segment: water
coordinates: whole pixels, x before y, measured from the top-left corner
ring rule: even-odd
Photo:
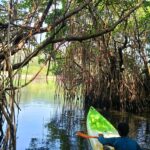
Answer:
[[[80,102],[72,102],[72,104],[66,103],[65,105],[62,101],[62,97],[60,97],[56,100],[54,100],[54,95],[55,91],[53,82],[48,85],[44,84],[42,80],[42,82],[36,82],[28,87],[22,90],[22,95],[20,105],[21,110],[18,115],[17,130],[17,150],[91,150],[88,140],[80,138],[75,135],[75,131],[86,131],[86,126],[85,122],[86,118],[82,109],[82,105],[76,104]],[[143,147],[150,150],[150,119],[149,115],[140,115],[136,116],[131,114],[126,114],[115,112],[106,112],[102,112],[115,126],[119,120],[120,121],[125,120],[129,122],[131,129],[130,136],[133,138]]]

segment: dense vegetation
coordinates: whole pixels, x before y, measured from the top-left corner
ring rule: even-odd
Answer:
[[[7,145],[14,145],[13,149],[16,149],[15,144],[15,127],[14,106],[16,105],[19,110],[18,99],[15,97],[18,90],[22,87],[26,86],[33,81],[45,65],[47,68],[47,76],[51,70],[57,77],[58,82],[64,87],[66,98],[72,99],[79,94],[79,88],[81,88],[81,92],[88,104],[95,105],[99,107],[111,108],[128,111],[141,112],[149,105],[150,93],[150,71],[149,66],[150,60],[150,7],[150,2],[145,0],[124,0],[120,1],[116,0],[8,0],[3,0],[0,4],[0,55],[0,74],[1,78],[0,95],[0,107],[1,113],[5,118],[9,124],[7,132],[11,132],[5,138]],[[20,82],[22,71],[26,70],[26,74],[28,74],[28,69],[34,57],[38,57],[39,67],[39,71],[29,80],[25,80],[25,83]],[[8,141],[10,136],[12,140]]]

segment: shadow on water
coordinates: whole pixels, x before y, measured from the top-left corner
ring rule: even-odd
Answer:
[[[86,131],[86,118],[83,110],[82,101],[80,104],[79,100],[74,100],[70,102],[67,101],[63,103],[62,97],[58,95],[57,99],[54,100],[54,92],[51,86],[50,90],[47,86],[41,88],[40,83],[36,83],[33,89],[32,85],[23,91],[21,105],[20,103],[21,111],[19,114],[18,120],[17,137],[17,150],[91,150],[90,144],[87,139],[78,138],[75,134],[76,131]],[[124,120],[128,121],[131,129],[130,132],[130,136],[136,140],[140,144],[142,148],[150,150],[150,116],[148,115],[141,116],[136,116],[132,114],[115,112],[115,111],[110,112],[100,111],[110,121],[111,121],[114,126],[117,126],[117,123]]]

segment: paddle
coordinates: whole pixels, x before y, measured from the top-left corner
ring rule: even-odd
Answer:
[[[76,134],[77,136],[88,139],[89,138],[98,138],[98,136],[91,136],[84,133],[80,131],[77,131]]]

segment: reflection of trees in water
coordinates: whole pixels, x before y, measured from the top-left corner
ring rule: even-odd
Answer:
[[[41,150],[71,150],[86,150],[90,149],[89,145],[87,140],[79,138],[77,138],[74,134],[76,131],[83,130],[85,131],[85,119],[84,113],[80,107],[74,107],[74,103],[70,104],[66,102],[63,107],[61,115],[59,115],[56,111],[54,118],[48,122],[44,124],[44,128],[46,128],[46,133],[42,139],[37,138],[35,137],[31,139],[29,147],[27,150],[36,150],[34,149]],[[104,112],[100,112],[113,123],[116,128],[119,121],[125,121],[129,123],[130,128],[130,132],[129,136],[136,140],[141,146],[144,150],[149,150],[150,144],[150,120],[147,119],[147,120],[143,117],[136,116],[132,114],[125,113],[121,113],[113,111],[112,112],[102,111]]]
[[[137,130],[137,134],[136,138],[137,140],[141,145],[144,149],[150,149],[150,121],[146,120],[141,120],[143,121],[139,122],[139,126]]]
[[[47,132],[43,139],[32,138],[30,142],[29,148],[27,150],[39,149],[42,150],[53,150],[51,149],[60,150],[82,150],[86,149],[86,150],[90,149],[88,145],[88,141],[84,139],[78,138],[75,134],[76,131],[81,130],[86,130],[84,129],[85,127],[84,122],[82,118],[84,114],[83,113],[81,110],[75,109],[69,107],[67,110],[67,108],[62,111],[61,115],[57,115],[57,112],[55,116],[50,122],[46,123],[44,127],[47,129]]]

